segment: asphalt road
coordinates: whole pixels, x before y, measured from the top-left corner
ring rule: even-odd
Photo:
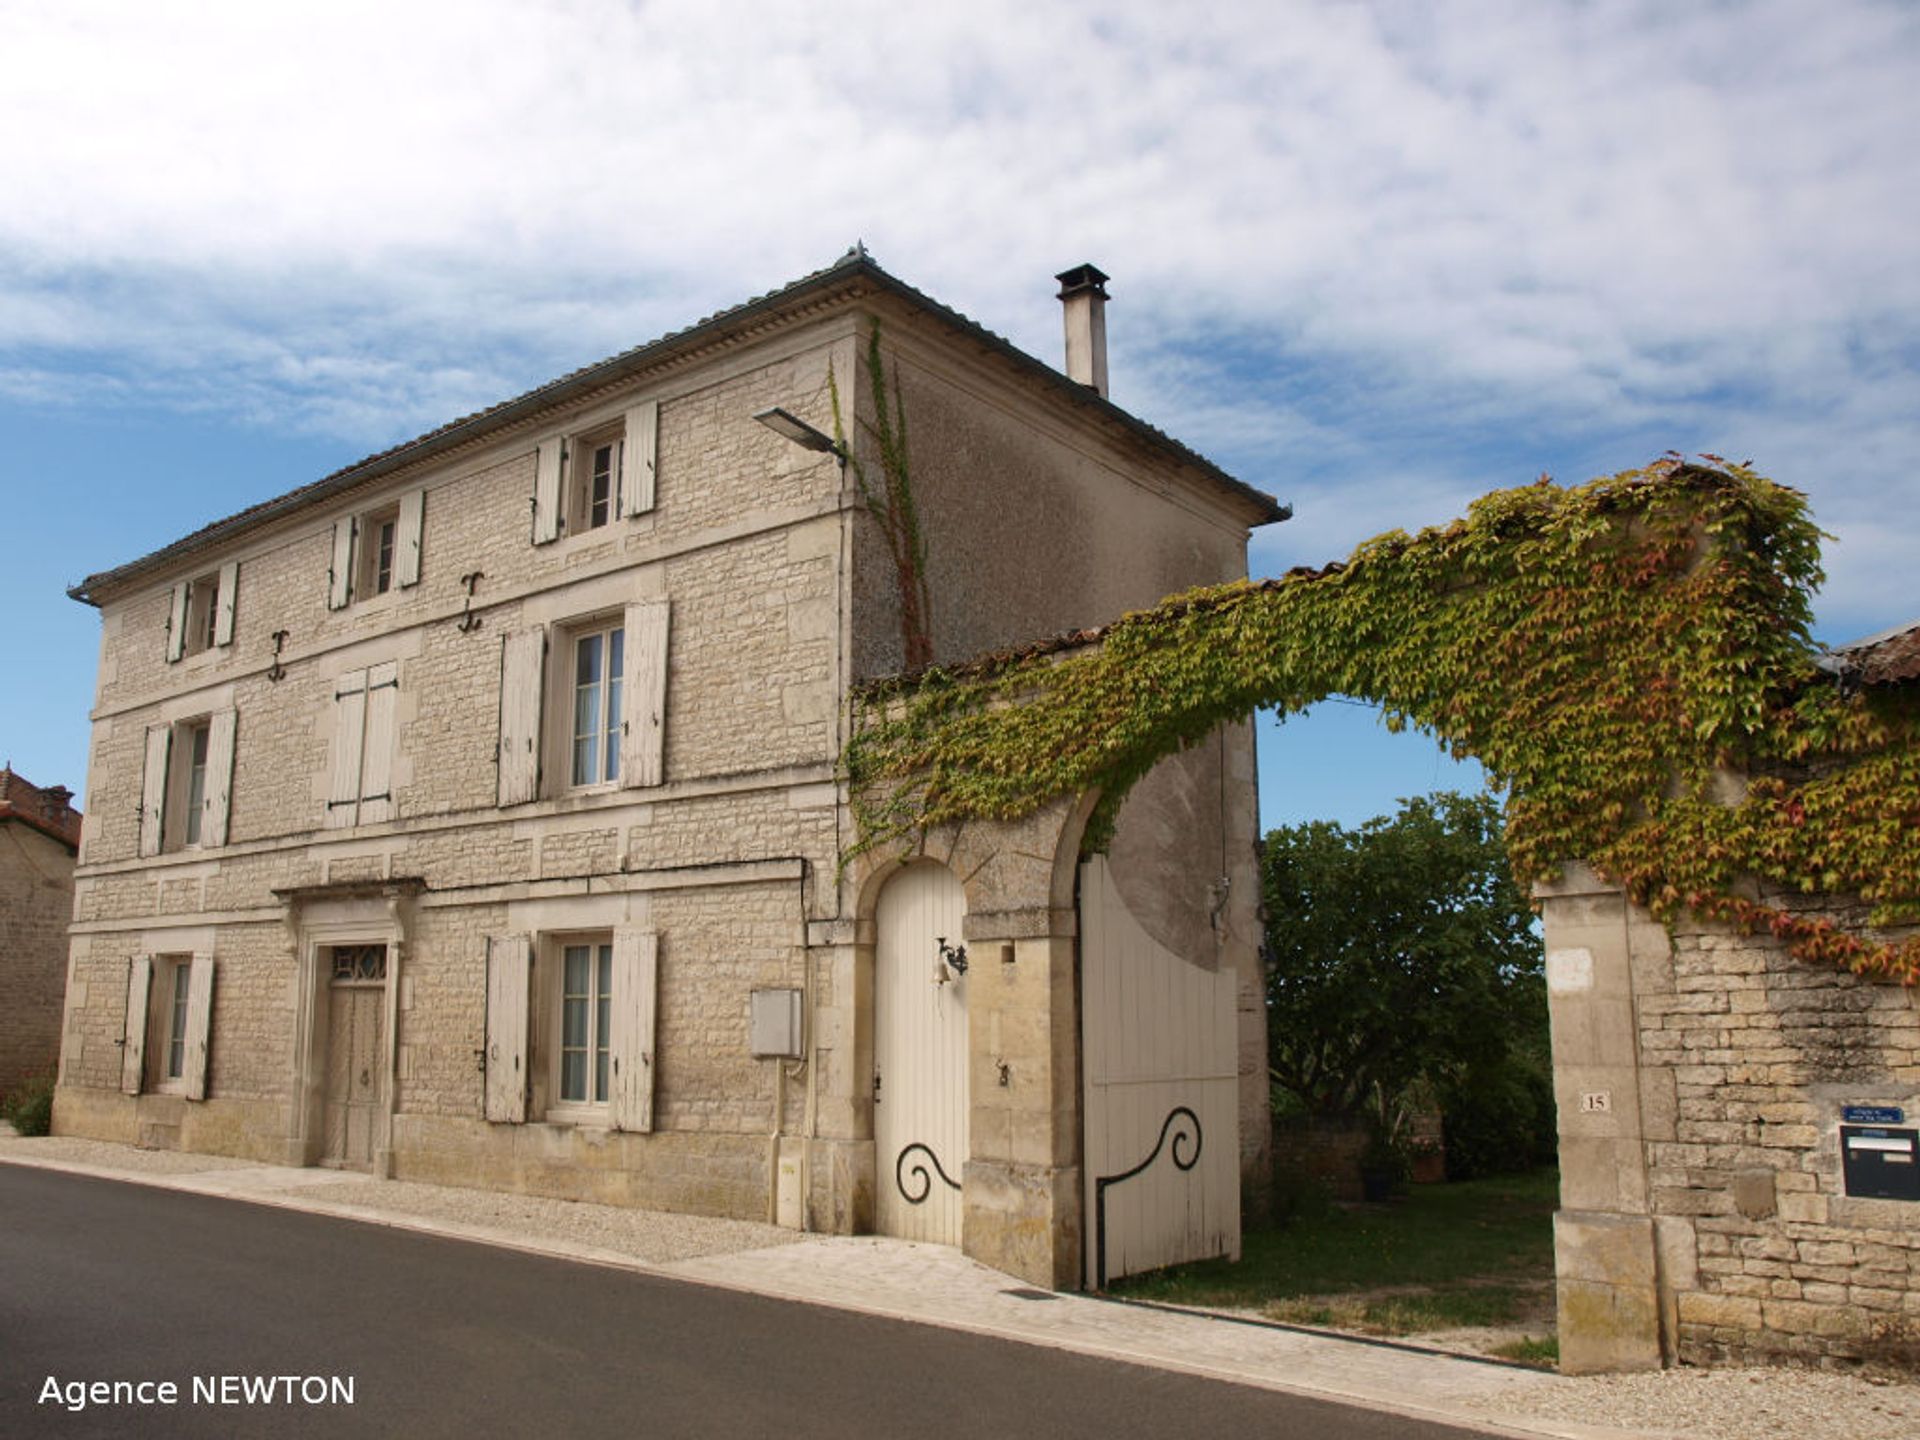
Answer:
[[[1003,1440],[1007,1437],[1296,1436],[1304,1440],[1434,1440],[1473,1433],[1159,1370],[301,1213],[0,1164],[0,1437],[167,1436],[626,1437],[733,1436]],[[72,1409],[47,1391],[49,1376],[66,1396],[77,1382],[148,1382],[147,1392]],[[254,1379],[254,1400],[195,1399],[195,1377],[214,1389]],[[332,1394],[331,1377],[351,1382],[352,1402],[308,1403],[301,1393]],[[166,1381],[178,1387],[170,1405],[155,1387]]]

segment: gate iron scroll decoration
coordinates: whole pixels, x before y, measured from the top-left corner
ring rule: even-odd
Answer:
[[[915,1142],[902,1149],[896,1161],[896,1185],[902,1195],[910,1205],[919,1205],[925,1202],[930,1194],[933,1180],[925,1162],[915,1163],[910,1172],[918,1187],[917,1193],[909,1189],[907,1162],[909,1156],[921,1151],[931,1163],[933,1170],[949,1188],[957,1191],[963,1187],[946,1173],[934,1151],[925,1143]]]
[[[1144,1160],[1127,1171],[1111,1176],[1098,1177],[1095,1182],[1096,1212],[1096,1289],[1105,1290],[1107,1281],[1106,1213],[1105,1203],[1107,1188],[1135,1177],[1150,1167],[1158,1159],[1172,1132],[1171,1158],[1177,1170],[1184,1172],[1191,1171],[1199,1159],[1203,1141],[1202,1128],[1196,1114],[1187,1106],[1181,1104],[1168,1113],[1153,1150]],[[1191,1127],[1192,1150],[1183,1156],[1182,1145],[1190,1136],[1183,1130],[1173,1134],[1176,1122],[1184,1119]]]

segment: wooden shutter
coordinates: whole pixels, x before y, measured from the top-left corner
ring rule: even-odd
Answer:
[[[654,510],[656,500],[658,401],[646,401],[626,411],[622,487],[624,514],[631,517]]]
[[[231,790],[238,714],[233,708],[213,713],[209,721],[203,809],[200,833],[202,846],[222,846],[228,842]]]
[[[415,489],[404,494],[400,497],[395,542],[395,583],[400,589],[418,585],[420,578],[424,507],[424,489]]]
[[[191,583],[182,581],[173,586],[171,597],[167,637],[167,658],[169,662],[178,661],[184,656],[187,637],[187,621],[191,588]]]
[[[500,806],[527,802],[537,798],[539,788],[542,699],[545,653],[545,631],[538,628],[504,636],[502,650],[497,795]]]
[[[527,1048],[532,939],[526,934],[489,937],[487,959],[485,1038],[485,1118],[491,1122],[524,1123],[527,1111]]]
[[[537,449],[532,540],[536,544],[548,543],[558,539],[560,531],[561,477],[563,442],[557,437],[540,443]]]
[[[147,1013],[153,961],[151,956],[138,956],[129,961],[122,1043],[123,1047],[121,1088],[124,1093],[137,1095],[141,1090],[144,1077],[144,1059],[147,1031]]]
[[[226,646],[233,643],[237,593],[237,581],[239,566],[237,562],[229,562],[219,571],[218,582],[214,642],[216,646]]]
[[[334,725],[329,764],[329,798],[324,824],[330,828],[354,826],[358,820],[361,766],[364,751],[366,708],[366,670],[356,670],[343,675],[335,682]]]
[[[334,525],[332,541],[332,556],[329,577],[328,608],[333,611],[346,607],[351,597],[352,565],[356,522],[350,517],[337,520]]]
[[[614,935],[609,1051],[612,1063],[612,1123],[616,1129],[645,1132],[652,1130],[657,969],[657,935],[635,929],[618,929]]]
[[[171,725],[150,725],[147,730],[138,845],[138,856],[145,857],[162,853],[166,792],[172,732]]]
[[[212,955],[195,953],[191,961],[183,1070],[186,1097],[191,1100],[202,1100],[206,1097],[214,962]]]
[[[624,787],[658,786],[664,780],[664,720],[668,671],[669,601],[659,600],[632,603],[626,608],[621,766]]]
[[[398,692],[397,662],[388,662],[368,668],[366,673],[365,728],[358,789],[358,824],[376,823],[390,819],[394,810],[391,793],[391,773],[396,740],[396,719]]]

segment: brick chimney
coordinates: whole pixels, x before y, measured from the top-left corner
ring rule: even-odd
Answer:
[[[1108,372],[1104,310],[1108,295],[1104,287],[1109,277],[1089,262],[1060,273],[1056,277],[1060,284],[1059,298],[1063,305],[1065,337],[1065,372],[1070,379],[1090,387],[1104,398],[1108,395]]]

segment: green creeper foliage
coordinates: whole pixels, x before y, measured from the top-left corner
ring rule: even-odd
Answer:
[[[1097,644],[1005,656],[955,672],[926,671],[869,691],[845,757],[867,846],[966,817],[1016,818],[1063,794],[1099,792],[1086,848],[1102,848],[1125,793],[1159,758],[1264,705],[1291,714],[1336,693],[1381,703],[1391,726],[1417,725],[1461,756],[1476,756],[1507,795],[1507,845],[1520,884],[1552,879],[1566,862],[1586,861],[1665,919],[1684,911],[1781,935],[1800,957],[1911,983],[1920,976],[1920,936],[1887,941],[1757,897],[1756,880],[1779,891],[1862,897],[1877,927],[1920,921],[1920,701],[1898,688],[1849,693],[1815,668],[1808,597],[1819,581],[1819,537],[1802,496],[1737,465],[1664,462],[1567,489],[1543,481],[1487,495],[1447,527],[1379,536],[1327,569],[1192,590],[1113,623]]]

